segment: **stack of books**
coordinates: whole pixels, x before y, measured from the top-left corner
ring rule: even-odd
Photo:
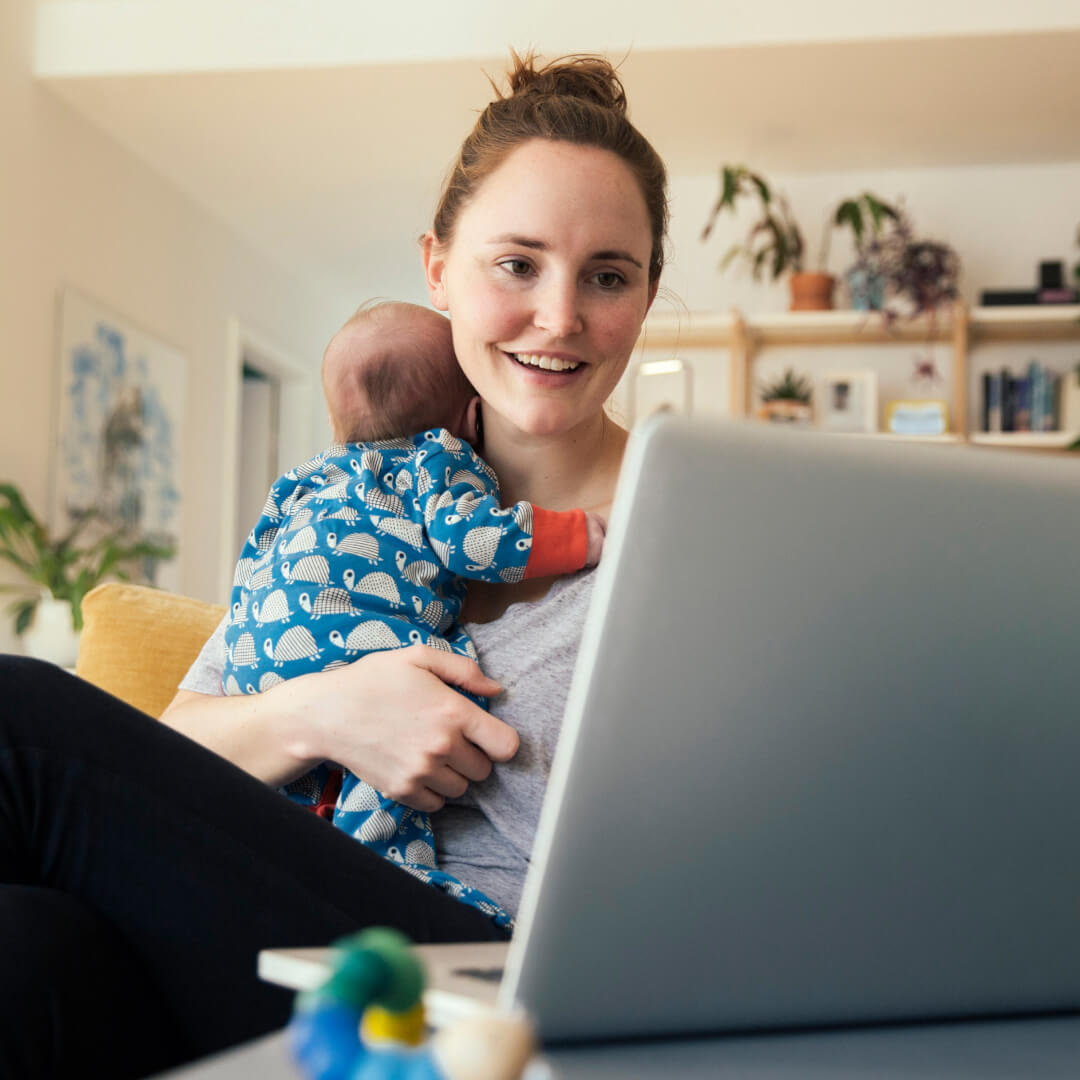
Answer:
[[[999,372],[986,372],[982,377],[983,386],[981,416],[983,432],[1048,432],[1062,430],[1063,376],[1032,360],[1023,376],[1013,376],[1007,367]],[[1076,375],[1071,372],[1068,378],[1075,379]]]

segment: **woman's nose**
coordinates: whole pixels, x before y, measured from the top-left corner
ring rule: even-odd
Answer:
[[[581,331],[583,323],[579,304],[580,300],[576,281],[562,281],[553,278],[536,291],[536,305],[534,320],[536,326],[556,338],[565,338]]]

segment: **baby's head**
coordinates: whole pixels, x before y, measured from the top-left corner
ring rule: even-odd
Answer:
[[[434,427],[445,427],[454,434],[471,441],[475,434],[475,409],[469,407],[476,394],[458,365],[453,349],[449,321],[437,312],[409,303],[388,301],[362,306],[334,336],[324,352],[322,376],[333,434],[336,442],[362,442],[411,435]]]

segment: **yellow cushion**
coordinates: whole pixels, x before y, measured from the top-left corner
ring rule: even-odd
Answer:
[[[179,683],[226,611],[224,607],[152,588],[120,583],[105,583],[88,593],[81,604],[84,622],[75,672],[81,677],[158,719],[173,697]]]

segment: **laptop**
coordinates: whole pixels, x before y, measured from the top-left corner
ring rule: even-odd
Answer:
[[[1076,658],[1080,639],[1080,461],[664,416],[637,428],[628,447],[511,945],[423,946],[432,982],[426,1000],[435,1023],[484,1006],[527,1008],[547,1042],[1069,1011],[1080,1007],[1080,680]],[[275,950],[260,956],[260,974],[287,985],[309,987],[326,976],[326,950]]]

